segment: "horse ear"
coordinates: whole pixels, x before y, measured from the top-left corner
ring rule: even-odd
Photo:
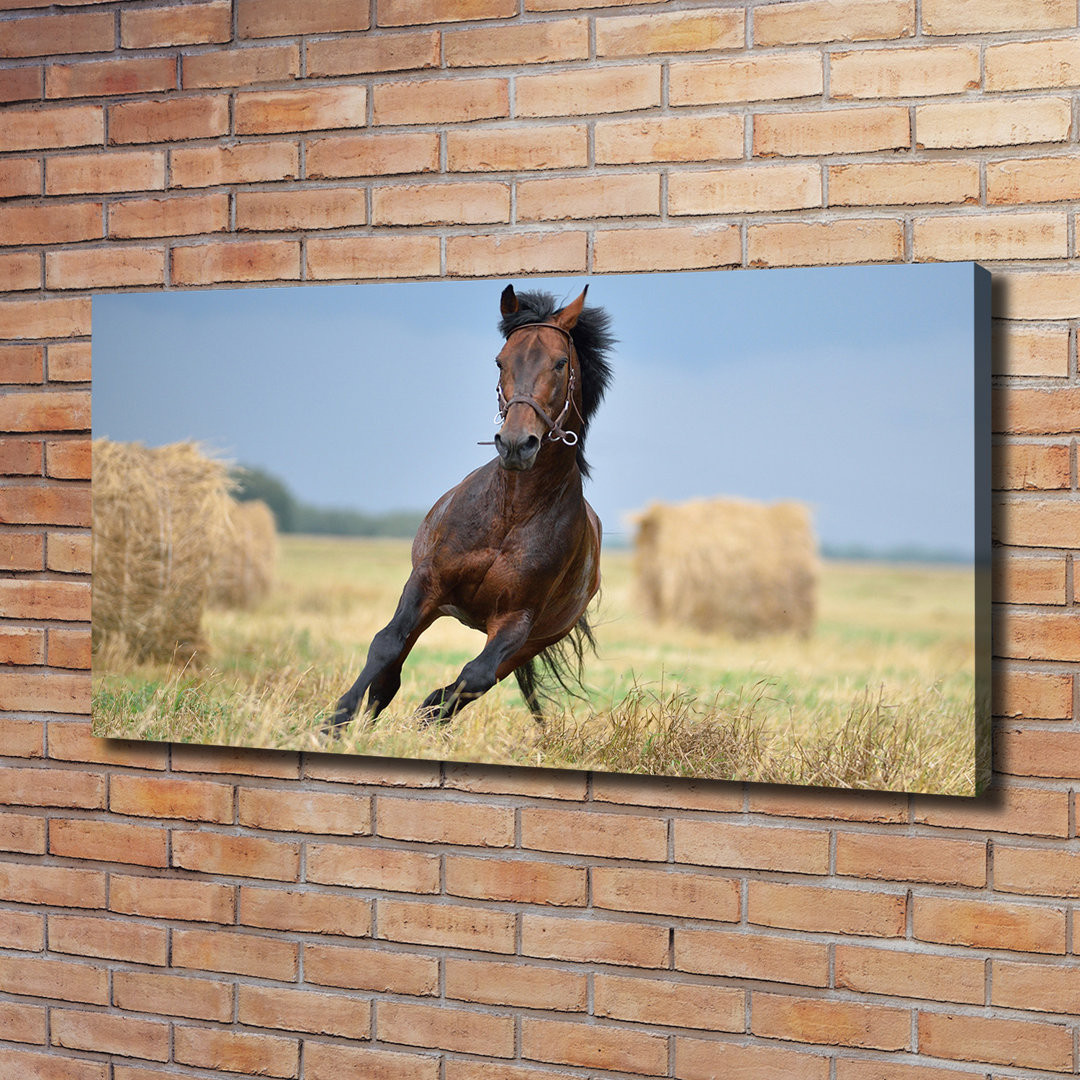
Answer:
[[[568,331],[575,326],[583,308],[588,288],[587,284],[580,295],[572,302],[564,307],[554,315],[553,320],[559,326]]]
[[[500,307],[501,314],[505,317],[516,313],[519,309],[519,304],[512,284],[508,284],[501,294]]]

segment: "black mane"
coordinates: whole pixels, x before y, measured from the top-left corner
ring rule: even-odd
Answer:
[[[581,387],[583,428],[577,447],[577,463],[583,477],[589,477],[589,468],[583,453],[586,433],[591,419],[602,399],[612,377],[612,371],[607,358],[616,340],[609,330],[611,318],[604,309],[597,307],[585,307],[570,333],[578,355],[581,372]],[[500,320],[498,327],[505,339],[516,328],[533,323],[551,321],[560,306],[554,295],[540,291],[517,292],[518,310]]]

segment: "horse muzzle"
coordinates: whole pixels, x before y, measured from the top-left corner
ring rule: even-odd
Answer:
[[[517,435],[504,435],[498,432],[494,438],[494,443],[500,459],[500,464],[503,468],[516,471],[524,471],[533,467],[542,441],[536,434],[524,433]]]

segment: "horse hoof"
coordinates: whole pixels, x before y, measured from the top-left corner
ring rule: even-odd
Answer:
[[[438,706],[430,706],[426,707],[422,707],[416,711],[415,716],[418,721],[421,728],[425,729],[435,724],[443,726],[449,723],[449,717],[443,716],[441,710]]]

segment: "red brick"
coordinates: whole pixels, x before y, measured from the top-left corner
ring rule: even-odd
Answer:
[[[386,133],[314,139],[307,143],[306,158],[307,176],[312,179],[433,172],[438,170],[439,152],[439,137],[437,133]]]
[[[89,492],[83,487],[66,490],[60,485],[43,484],[35,486],[13,487],[0,491],[0,517],[10,524],[51,524],[75,526],[90,526],[91,516]],[[86,619],[89,615],[84,606],[76,607],[71,605],[86,602],[81,595],[82,585],[73,583],[55,583],[55,589],[47,582],[12,583],[7,588],[0,582],[0,595],[7,594],[8,598],[26,602],[37,608],[43,605],[51,610],[68,612],[54,617],[75,620]]]
[[[657,861],[665,861],[667,857],[667,826],[664,820],[651,816],[590,811],[549,809],[540,807],[524,807],[521,812],[521,845],[525,848],[595,856]]]
[[[536,232],[464,236],[452,236],[447,239],[447,273],[456,276],[484,276],[540,273],[585,272],[587,256],[587,234],[581,231],[560,231],[546,234]]]
[[[739,988],[675,982],[666,977],[642,978],[598,974],[594,976],[594,1015],[638,1023],[715,1031],[743,1032],[745,1019],[745,991]]]
[[[840,1001],[756,992],[752,994],[751,1031],[758,1036],[827,1045],[852,1046],[897,1051],[909,1049],[911,1040],[911,1014],[909,1009],[870,1005],[849,1001]]]
[[[395,277],[432,277],[440,273],[440,245],[437,236],[375,236],[371,237],[313,238],[307,242],[307,276],[313,280],[356,279],[380,280]]]
[[[116,971],[113,975],[113,1004],[126,1011],[153,1013],[170,1017],[180,1017],[227,1023],[232,1020],[234,992],[232,984],[216,980],[138,971]]]
[[[108,1063],[82,1059],[61,1058],[52,1053],[40,1053],[9,1049],[0,1049],[0,1071],[4,1071],[23,1080],[107,1080]]]
[[[1003,656],[1015,658],[1075,662],[1080,661],[1080,613],[1070,611],[1041,614],[1004,614],[995,621],[995,650]],[[1056,751],[1047,745],[1044,755],[1049,759]],[[1039,775],[1066,775],[1066,773],[1051,771]],[[1037,752],[1034,760],[1042,760]],[[1020,761],[1014,761],[1013,765],[1019,765]],[[1067,768],[1065,763],[1057,762]],[[1014,772],[1010,766],[1007,771]],[[1064,743],[1059,749],[1065,749]]]
[[[771,1046],[751,1045],[741,1046],[735,1043],[681,1038],[676,1038],[675,1075],[680,1080],[712,1080],[719,1076],[729,1077],[733,1080],[769,1080],[774,1077],[782,1077],[786,1080],[829,1080],[829,1059],[822,1056],[778,1049]]]
[[[507,223],[510,219],[510,187],[508,183],[488,182],[456,182],[418,185],[395,184],[375,187],[372,192],[372,218],[375,225],[409,225]]]
[[[994,959],[992,963],[992,1005],[1075,1016],[1080,1006],[1080,968],[1053,963],[1038,963]]]
[[[1069,272],[1018,272],[1002,271],[996,275],[995,280],[1000,282],[1004,290],[1000,300],[995,300],[996,316],[1013,319],[1058,319],[1075,318],[1080,311],[1080,274]]]
[[[395,26],[486,19],[511,18],[518,13],[517,0],[377,0],[377,21],[379,26]]]
[[[120,38],[122,49],[142,49],[185,45],[227,42],[232,38],[231,3],[227,0],[211,0],[207,2],[182,4],[120,11]]]
[[[454,172],[520,172],[546,169],[584,167],[588,162],[588,132],[584,125],[563,124],[516,129],[488,128],[473,130],[452,130],[447,133],[447,167]]]
[[[754,25],[754,44],[759,45],[778,45],[836,41],[888,40],[913,36],[915,29],[915,4],[912,0],[803,0],[769,5],[759,11],[755,10]]]
[[[289,792],[276,789],[244,788],[239,793],[238,823],[256,828],[279,831],[352,836],[369,835],[371,831],[371,797],[315,792]]]
[[[51,440],[45,443],[46,473],[51,478],[72,480],[79,479],[89,480],[91,476],[91,440],[76,438],[61,440]]]
[[[300,245],[298,241],[232,241],[234,242],[179,246],[172,248],[172,283],[180,285],[217,284],[215,283],[278,280],[297,280],[300,276]]]
[[[588,963],[601,963],[653,968],[666,966],[668,955],[668,932],[665,927],[651,924],[608,921],[592,917],[563,917],[527,914],[522,917],[521,951],[523,955]]]
[[[745,13],[741,10],[708,10],[664,13],[652,12],[648,14],[596,19],[597,56],[653,56],[664,53],[680,53],[742,48],[745,42]]]
[[[34,204],[15,204],[0,208],[0,245],[15,246],[62,243],[96,239],[102,237],[102,204],[94,202],[53,204],[48,201]]]
[[[42,194],[42,164],[34,158],[15,158],[0,161],[0,198],[12,198],[21,196]]]
[[[507,962],[489,962],[448,957],[445,961],[445,992],[447,997],[468,1001],[514,1008],[541,1009],[559,1011],[585,1012],[588,1008],[587,978],[584,974],[533,964],[525,964],[518,960]]]
[[[14,110],[5,109],[5,122],[0,137],[0,152],[95,145],[100,145],[104,138],[104,114],[101,106],[79,106],[75,107],[38,108]]]
[[[632,64],[530,76],[518,76],[515,82],[515,113],[518,117],[573,116],[619,112],[658,107],[661,102],[661,69],[659,65]]]
[[[1046,259],[1066,256],[1068,249],[1068,223],[1065,213],[998,213],[989,214],[943,215],[915,220],[913,228],[913,254],[917,261],[960,261],[977,258],[993,260]]]
[[[319,189],[287,191],[239,192],[236,196],[236,226],[237,230],[276,231],[326,229],[365,224],[367,215],[364,191],[356,188]]]
[[[105,801],[105,778],[97,774],[69,769],[47,768],[19,768],[7,766],[0,773],[0,799],[6,805],[41,806],[87,809],[102,809]]]
[[[1074,1062],[1072,1032],[1065,1026],[992,1017],[937,1013],[920,1010],[918,1023],[920,1052],[927,1055],[965,1061],[979,1061],[1057,1071],[1072,1071]]]
[[[0,850],[28,854],[44,854],[46,847],[46,818],[19,814],[6,810],[0,818]],[[5,926],[0,931],[0,948],[23,948],[22,944],[11,944],[6,935],[15,924],[8,925],[7,921],[9,917],[17,920],[13,912],[5,911]],[[4,756],[9,756],[6,743],[3,747]]]
[[[636,1074],[659,1075],[668,1069],[668,1040],[663,1036],[621,1027],[526,1018],[522,1022],[522,1056],[526,1059],[595,1069],[629,1071]]]
[[[508,847],[514,843],[514,812],[512,808],[470,803],[395,798],[380,795],[377,806],[378,835],[399,839],[432,843],[490,847]]]
[[[914,901],[914,937],[919,940],[983,948],[1061,954],[1065,953],[1065,908],[1047,907],[994,900],[964,900],[941,897],[915,896]]]
[[[454,78],[377,84],[373,89],[373,121],[376,125],[456,123],[509,116],[509,93],[507,80],[498,78],[476,79]]]
[[[512,953],[515,949],[515,916],[507,912],[457,904],[409,902],[381,898],[378,913],[378,936],[387,940],[500,953]]]
[[[9,571],[34,571],[43,569],[44,547],[43,538],[39,535],[24,533],[0,534],[0,568]]]
[[[145,777],[120,774],[111,777],[109,809],[115,814],[161,818],[176,818],[193,821],[228,823],[233,821],[233,789],[230,785],[172,777]]]
[[[922,48],[881,49],[831,53],[830,59],[830,96],[837,99],[911,97],[920,99],[938,95],[958,94],[978,87],[980,82],[980,57],[978,47],[949,45]]]
[[[307,983],[384,993],[431,997],[439,992],[439,961],[433,957],[366,947],[321,945],[306,943],[304,949],[304,976]]]
[[[49,757],[54,760],[64,760],[116,765],[132,768],[163,770],[167,764],[167,747],[163,744],[128,742],[93,737],[91,722],[58,721],[51,725],[49,731]],[[89,635],[89,630],[69,630],[62,633]],[[50,630],[50,639],[54,631]]]
[[[309,77],[331,76],[396,71],[420,70],[438,67],[440,62],[439,35],[437,31],[388,35],[384,34],[369,38],[353,37],[308,41],[307,46],[307,72]]]
[[[0,1005],[0,1028],[3,1032],[6,1041],[43,1045],[47,1042],[46,1029],[46,1012],[45,1007],[7,1001],[2,1001]]]
[[[35,957],[20,957],[0,955],[0,977],[7,993],[46,998],[55,998],[62,987],[63,999],[68,1002],[104,1005],[108,1003],[108,971],[103,967]]]
[[[167,237],[205,233],[223,232],[229,229],[229,196],[218,194],[126,200],[111,203],[108,208],[108,228],[111,239]]]
[[[44,16],[5,21],[5,33],[0,43],[0,58],[12,58],[77,53],[110,52],[115,46],[114,16],[112,12],[87,12]]]
[[[986,845],[982,843],[933,837],[893,836],[868,833],[838,834],[836,850],[836,874],[861,878],[962,885],[980,887],[986,884]]]
[[[712,875],[638,868],[598,866],[592,869],[592,902],[595,907],[624,911],[734,922],[739,921],[741,908],[741,890],[739,880]]]
[[[982,958],[971,956],[939,955],[920,952],[838,945],[835,954],[836,986],[858,992],[924,1000],[957,1002],[982,1005],[985,993],[985,963]]]
[[[6,254],[0,254],[0,290],[7,292],[23,291],[42,288],[41,256],[33,252],[17,252]]]
[[[48,378],[50,382],[89,382],[91,370],[90,342],[69,342],[50,345],[48,350],[47,363]]]
[[[50,951],[82,957],[96,957],[163,966],[168,962],[168,933],[164,928],[134,924],[129,920],[72,916],[50,915],[48,929],[48,946]]]
[[[381,1001],[378,1008],[376,1024],[377,1036],[382,1042],[463,1052],[481,1052],[487,1056],[505,1058],[514,1057],[515,1024],[514,1017],[449,1007],[444,1004],[426,1005],[392,1001]]]
[[[1080,854],[1070,851],[1047,849],[1028,849],[998,844],[994,850],[994,891],[1048,896],[1080,897]]]
[[[358,1039],[370,1039],[371,1017],[371,1003],[366,1000],[357,1000],[348,995],[317,993],[310,990],[290,990],[264,986],[242,985],[239,989],[239,1003],[238,1018],[241,1024],[279,1031],[300,1031]]]
[[[296,779],[299,775],[299,755],[273,750],[263,750],[178,744],[171,751],[172,767],[175,772],[186,772],[231,774],[282,779]]]
[[[87,296],[78,298],[20,301],[9,301],[0,303],[0,339],[60,338],[88,336],[90,332],[90,300]],[[9,431],[5,417],[0,430]],[[66,403],[69,407],[75,404],[74,400]]]
[[[789,828],[768,828],[709,821],[687,820],[675,822],[674,855],[677,862],[684,863],[810,874],[826,874],[829,868],[829,832],[816,830],[801,830],[796,833]]]
[[[378,1050],[337,1045],[326,1043],[306,1042],[304,1052],[304,1080],[338,1080],[343,1074],[380,1080],[440,1080],[440,1059],[430,1055],[419,1055],[397,1052],[388,1053]]]
[[[45,663],[45,630],[38,629],[0,626],[0,663],[15,665],[40,665]],[[8,747],[0,742],[5,751]]]
[[[7,757],[40,758],[45,756],[43,747],[44,725],[40,720],[20,719],[9,718],[0,725],[0,755]]]
[[[413,893],[436,893],[440,891],[440,859],[438,855],[417,851],[355,846],[351,844],[324,845],[307,843],[306,875],[308,881],[349,887]]]
[[[227,95],[209,95],[149,101],[137,101],[109,106],[109,144],[173,142],[226,135],[229,128],[229,104]]]
[[[162,92],[175,89],[177,84],[175,58],[171,56],[151,56],[153,57],[115,59],[48,65],[45,74],[46,96],[51,99],[115,96],[128,94]]]
[[[587,18],[506,25],[495,33],[488,27],[443,33],[444,51],[448,67],[522,66],[561,61],[585,60],[589,58],[589,26]]]
[[[322,87],[314,89],[240,93],[237,97],[235,111],[235,129],[238,134],[260,134],[361,127],[366,125],[367,101],[367,88],[362,86],[343,85]]]
[[[302,6],[285,0],[238,0],[237,7],[238,36],[242,38],[289,36],[304,34],[319,34],[368,29],[370,25],[368,9],[349,0],[308,0]]]
[[[921,161],[917,162],[877,162],[836,165],[828,167],[828,200],[830,206],[858,206],[940,204],[967,204],[977,202],[979,197],[979,170],[976,162],[944,161]]]
[[[444,788],[478,794],[516,795],[525,797],[565,800],[584,800],[587,794],[586,774],[558,769],[500,767],[478,764],[449,762],[443,764]]]
[[[219,833],[199,832],[174,832],[172,844],[172,860],[173,866],[233,876],[265,878],[284,881],[297,881],[299,876],[299,845],[295,843],[284,843],[252,836],[237,836]]]
[[[48,287],[55,290],[74,289],[84,290],[143,285],[163,285],[165,272],[165,251],[161,249],[128,246],[105,249],[84,249],[68,251],[48,252],[46,256],[46,282]]]
[[[297,978],[299,948],[297,944],[280,939],[217,929],[212,931],[176,929],[172,931],[172,952],[171,963],[173,967],[246,975],[278,981],[291,982]]]
[[[993,205],[1058,202],[1071,203],[1080,199],[1080,171],[1076,155],[1067,154],[1062,156],[1012,159],[986,163],[987,203]]]
[[[992,470],[995,488],[1002,490],[1057,490],[1070,488],[1070,447],[1063,444],[1054,445],[1010,443],[993,447]],[[1001,596],[995,591],[995,600],[1001,600]]]
[[[174,1057],[177,1062],[204,1068],[223,1068],[227,1071],[251,1075],[292,1078],[299,1076],[300,1041],[283,1037],[177,1025],[175,1029],[175,1042]]]
[[[1010,388],[1009,393],[999,392],[994,399],[994,429],[1012,434],[1074,434],[1080,427],[1080,390],[1070,388],[1052,389],[1034,389]]]
[[[675,928],[675,969],[707,975],[825,987],[829,980],[828,946],[820,943],[805,941],[794,938],[739,931],[717,930],[694,930]]]
[[[171,185],[178,188],[205,187],[222,185],[298,179],[299,175],[299,147],[294,141],[243,143],[231,146],[184,147],[171,150]]]
[[[167,834],[164,829],[105,821],[83,821],[70,819],[52,821],[50,829],[50,852],[55,855],[108,862],[131,863],[157,867],[167,866]]]
[[[48,535],[48,547],[46,557],[46,568],[60,573],[89,573],[91,568],[91,536],[86,533],[52,531]]]
[[[40,100],[42,96],[42,68],[26,66],[0,71],[0,102],[10,102]]]
[[[583,906],[587,901],[587,872],[584,867],[575,867],[562,864],[500,858],[475,858],[447,855],[445,859],[445,891],[452,895],[489,900],[544,904]]]
[[[991,832],[1062,837],[1068,836],[1068,799],[1061,792],[1000,786],[991,788],[978,800],[961,800],[917,796],[913,798],[915,822],[943,827],[975,830],[980,833]]]
[[[253,888],[241,887],[239,923],[263,928],[352,937],[368,937],[372,927],[372,901],[365,899],[318,891]]]
[[[127,151],[53,156],[46,161],[46,194],[53,195],[164,189],[165,184],[165,154],[161,151]]]
[[[40,384],[44,377],[44,350],[39,345],[14,345],[12,346],[0,346],[0,382],[12,384]],[[11,459],[14,463],[25,458],[16,451],[16,447],[36,448],[40,458],[40,443],[9,440],[4,440],[5,452],[16,455]],[[30,469],[29,472],[40,472],[40,461],[37,469]]]
[[[228,924],[233,922],[236,903],[236,888],[230,885],[159,876],[151,877],[114,875],[110,876],[109,909],[120,913],[145,917]]]
[[[901,893],[882,891],[845,890],[812,886],[792,885],[752,880],[749,886],[748,921],[754,924],[809,931],[887,937],[903,937],[906,921],[906,897]]]
[[[184,88],[224,88],[272,82],[281,82],[297,78],[300,70],[300,50],[297,44],[257,48],[247,48],[232,52],[223,50],[183,56],[182,81]]]

